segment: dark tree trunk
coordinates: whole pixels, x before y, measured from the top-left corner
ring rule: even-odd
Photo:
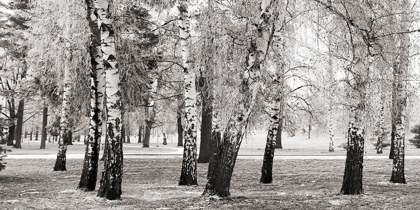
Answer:
[[[363,177],[363,162],[364,144],[364,140],[363,131],[358,130],[361,128],[354,127],[350,127],[348,133],[348,145],[346,161],[342,187],[341,190],[341,194],[363,194],[363,185],[362,181]]]
[[[394,120],[392,120],[391,132],[391,136],[390,149],[389,159],[394,159],[395,142],[395,129],[396,131]],[[391,117],[394,118],[394,116]]]
[[[73,131],[71,130],[69,130],[68,134],[68,138],[65,140],[67,141],[67,145],[73,145],[72,141],[73,143]]]
[[[182,117],[179,115],[178,114],[177,120],[177,124],[178,138],[178,142],[177,146],[183,146],[183,132],[182,121]]]
[[[163,133],[163,145],[167,145],[167,137],[165,133]]]
[[[202,113],[202,117],[201,136],[201,140],[199,156],[197,162],[200,163],[208,163],[210,160],[213,154],[213,150],[211,149],[212,131],[212,107],[208,100],[204,97],[203,96]]]
[[[14,144],[13,140],[14,141],[16,126],[13,123],[13,125],[9,126],[9,131],[8,131],[9,133],[7,145],[9,146],[13,146]]]
[[[383,153],[382,138],[381,136],[378,136],[378,139],[376,147],[377,151],[377,154],[381,154]]]
[[[32,141],[33,133],[32,128],[31,131],[29,134],[30,141]]]
[[[228,197],[230,194],[229,190],[230,186],[230,183],[236,161],[237,156],[239,149],[240,143],[238,146],[236,143],[238,138],[243,138],[235,135],[231,137],[231,132],[225,131],[222,142],[218,146],[216,155],[214,156],[212,169],[211,174],[206,185],[205,190],[203,194],[205,196],[211,196],[215,195],[221,197]],[[230,130],[229,125],[226,130]]]
[[[207,179],[209,179],[211,176],[214,166],[214,161],[217,156],[219,142],[221,142],[221,132],[215,129],[213,129],[212,133],[212,137],[210,147],[211,152],[212,150],[212,156],[209,162],[208,169]]]
[[[39,140],[38,139],[39,132],[38,128],[36,128],[35,135],[35,141]]]
[[[24,100],[22,99],[21,101],[20,99],[18,104],[17,119],[16,136],[14,148],[22,148],[21,146],[22,138],[23,124],[24,106]]]
[[[13,122],[12,123],[10,127],[9,125],[9,133],[7,145],[9,146],[13,146],[14,144],[15,134],[16,128],[15,117],[16,119],[15,112],[14,99],[12,98],[9,102],[9,114],[10,118]]]
[[[393,84],[392,98],[391,105],[392,108],[391,113],[391,137],[389,159],[394,159],[395,141],[396,125],[395,127],[396,109],[397,106],[396,101],[397,103],[396,97],[397,97],[395,89],[395,84]]]
[[[276,139],[276,144],[275,148],[277,149],[281,149],[283,148],[282,145],[282,136],[283,122],[283,118],[281,115],[280,118],[277,132]]]
[[[28,134],[28,131],[27,133],[26,128],[24,134],[24,139],[26,139]],[[31,139],[30,138],[30,140],[31,140]]]
[[[150,144],[150,140],[151,130],[152,124],[153,122],[146,120],[146,127],[145,136],[143,142],[143,147],[149,148],[147,147],[151,146],[148,144]]]
[[[92,136],[92,138],[97,138],[88,140],[90,144],[86,146],[83,168],[79,184],[78,183],[78,188],[85,191],[91,191],[95,190],[97,179],[99,156],[100,147],[99,140],[101,137],[96,136]],[[90,153],[88,152],[91,151]]]
[[[138,132],[138,143],[141,143],[142,141],[142,131],[143,125],[139,125]]]
[[[106,144],[105,148],[104,153],[106,153],[104,161],[104,170],[103,170],[100,182],[100,187],[98,191],[98,197],[105,197],[110,200],[120,199],[122,193],[121,189],[123,170],[123,164],[122,143],[122,139],[118,136],[113,137],[116,140],[106,140]],[[112,128],[108,128],[107,134],[108,136]],[[110,137],[106,137],[109,139]]]
[[[125,127],[126,126],[122,125],[121,132],[121,138],[123,143],[126,143],[125,136],[126,138],[125,133]]]

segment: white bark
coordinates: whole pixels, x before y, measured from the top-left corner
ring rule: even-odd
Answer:
[[[61,113],[60,124],[60,137],[58,142],[59,146],[56,163],[54,169],[56,171],[61,171],[66,170],[66,153],[67,149],[68,127],[68,116],[70,109],[70,104],[69,100],[71,92],[70,64],[71,54],[70,29],[71,23],[70,8],[70,4],[67,9],[66,18],[66,24],[64,30],[63,35],[65,42],[65,57],[63,66],[64,66],[63,91],[63,97]]]
[[[101,184],[98,195],[110,199],[119,199],[121,195],[122,171],[123,160],[121,134],[121,119],[122,115],[121,108],[121,103],[119,83],[119,72],[117,68],[117,63],[115,43],[115,34],[112,16],[109,3],[107,0],[95,0],[95,6],[97,9],[97,17],[99,21],[101,33],[101,47],[106,78],[106,104],[108,117],[107,120],[106,143],[108,144],[107,155],[104,161],[104,171],[102,174]]]
[[[185,111],[184,144],[184,151],[181,176],[180,181],[180,185],[197,185],[197,173],[196,169],[197,165],[197,125],[196,121],[197,115],[197,109],[196,107],[197,97],[195,81],[195,74],[190,67],[191,60],[190,59],[189,45],[190,35],[190,16],[188,12],[189,6],[189,1],[181,0],[178,7],[180,13],[179,16],[178,23],[180,38],[182,61],[184,69],[184,89]]]

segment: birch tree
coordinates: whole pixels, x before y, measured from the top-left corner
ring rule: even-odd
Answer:
[[[395,127],[394,148],[393,167],[390,181],[394,183],[406,183],[404,172],[405,138],[405,132],[407,125],[406,110],[407,112],[407,84],[406,80],[408,73],[409,60],[408,57],[410,39],[408,34],[402,34],[397,36],[398,56],[393,68],[393,74],[394,78],[393,87],[393,100],[392,104],[393,120],[393,127]],[[401,31],[408,31],[409,21],[407,16],[402,16],[400,20]],[[409,11],[410,4],[408,0],[401,0],[400,3],[403,11]]]
[[[89,23],[90,33],[90,42],[89,51],[91,66],[91,80],[90,119],[89,130],[86,144],[86,148],[82,172],[78,188],[85,191],[93,191],[96,186],[98,166],[100,143],[102,134],[103,112],[104,106],[105,74],[103,67],[102,53],[101,49],[100,24],[96,16],[94,15],[97,10],[95,7],[93,0],[87,0],[85,1],[87,8],[87,19]]]
[[[123,170],[123,158],[121,132],[121,102],[119,90],[119,72],[117,68],[117,63],[115,43],[115,33],[109,0],[94,0],[95,6],[97,10],[95,14],[100,24],[101,38],[101,47],[104,69],[106,76],[106,103],[108,118],[107,116],[106,141],[107,147],[104,153],[107,153],[104,163],[104,168],[102,175],[98,192],[98,196],[106,198],[110,200],[121,199],[121,189]]]
[[[60,128],[60,139],[58,143],[59,146],[58,151],[56,162],[54,167],[54,171],[66,171],[66,161],[67,141],[66,141],[69,136],[69,132],[68,128],[69,120],[70,102],[69,100],[71,92],[71,86],[70,67],[69,67],[72,54],[70,47],[71,47],[70,36],[70,29],[71,19],[70,9],[71,5],[69,2],[67,5],[66,19],[65,28],[63,32],[63,36],[65,43],[65,58],[63,66],[64,67],[63,90],[62,96],[63,95],[61,111]]]
[[[208,196],[216,195],[222,197],[226,197],[230,195],[229,188],[232,175],[240,145],[244,136],[250,114],[254,106],[257,94],[260,84],[260,70],[266,58],[267,54],[274,32],[274,27],[278,14],[278,6],[279,2],[275,0],[262,1],[259,10],[259,18],[255,24],[252,38],[248,48],[248,53],[246,61],[246,68],[244,69],[240,91],[241,98],[237,103],[237,109],[232,113],[223,135],[221,142],[219,143],[217,153],[214,158],[214,166],[204,191],[203,195]]]
[[[197,115],[196,104],[197,98],[195,87],[195,73],[190,67],[191,60],[189,51],[190,29],[190,24],[189,1],[179,1],[179,7],[178,5],[179,15],[178,24],[180,36],[180,44],[184,74],[184,109],[185,107],[184,148],[181,174],[179,182],[179,185],[198,185],[197,180],[197,126],[196,119]]]

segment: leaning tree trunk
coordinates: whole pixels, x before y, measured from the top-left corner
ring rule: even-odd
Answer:
[[[178,21],[179,32],[181,40],[181,50],[184,72],[184,101],[185,105],[184,108],[185,112],[184,147],[181,175],[179,181],[179,185],[198,185],[197,180],[197,125],[196,121],[197,113],[196,106],[197,96],[196,94],[195,75],[190,67],[191,61],[188,44],[190,36],[190,17],[188,12],[189,4],[188,0],[181,0],[178,8],[180,13]]]
[[[275,148],[277,149],[281,149],[283,148],[282,143],[282,134],[283,128],[284,114],[284,110],[285,100],[284,102],[285,97],[284,94],[281,94],[280,97],[280,103],[279,120],[275,144]],[[280,83],[280,93],[284,93],[284,73],[281,76],[280,74],[281,78],[279,79]],[[283,66],[282,67],[282,71],[284,72]]]
[[[22,137],[23,124],[24,108],[24,99],[20,99],[18,104],[17,119],[16,135],[16,139],[15,143],[14,148],[23,148],[21,147]]]
[[[70,46],[71,46],[70,39],[70,12],[68,11],[66,15],[66,24],[64,32],[64,40],[66,41],[65,54],[64,70],[63,87],[63,98],[61,110],[60,127],[60,139],[58,143],[59,144],[59,148],[56,161],[54,168],[54,171],[66,171],[66,161],[67,141],[69,133],[68,127],[69,123],[69,119],[68,115],[70,110],[70,103],[69,99],[71,95],[71,89],[70,64],[71,55]],[[70,7],[68,5],[68,10]]]
[[[239,93],[241,98],[238,102],[237,109],[234,111],[224,132],[221,144],[219,144],[217,153],[214,160],[214,167],[205,188],[203,195],[208,196],[216,195],[220,197],[226,197],[230,195],[229,189],[231,179],[237,156],[248,122],[250,114],[255,104],[257,94],[259,89],[260,77],[260,69],[262,64],[265,60],[274,32],[274,28],[278,15],[277,6],[279,2],[275,0],[262,1],[260,10],[261,14],[259,23],[256,26],[253,39],[252,39],[246,60],[246,68],[244,72],[242,81]]]
[[[102,125],[104,121],[103,117],[104,99],[103,101],[105,85],[105,73],[103,67],[103,57],[101,49],[101,43],[99,26],[97,17],[93,15],[96,11],[93,0],[86,0],[87,8],[87,16],[91,33],[90,38],[91,42],[89,48],[91,68],[91,103],[89,131],[86,143],[86,148],[81,177],[78,186],[79,189],[86,191],[91,191],[95,190],[97,180],[98,164],[100,148],[100,144],[102,133]]]
[[[106,73],[106,104],[108,116],[107,121],[106,140],[108,143],[108,147],[105,153],[107,153],[104,163],[104,169],[102,173],[102,177],[100,183],[100,187],[98,191],[98,196],[105,197],[110,200],[121,199],[121,189],[123,170],[123,159],[121,135],[121,103],[119,83],[119,73],[117,66],[115,43],[115,34],[112,17],[110,9],[110,5],[107,0],[97,0],[94,7],[98,10],[95,14],[101,24],[100,26],[101,36],[101,49],[102,49],[104,69]]]

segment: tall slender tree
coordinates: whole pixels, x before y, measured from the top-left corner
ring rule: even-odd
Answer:
[[[103,58],[103,63],[106,76],[106,104],[108,117],[107,120],[106,139],[108,146],[104,152],[107,154],[104,160],[104,169],[100,183],[100,187],[98,192],[98,196],[106,198],[110,200],[121,199],[121,189],[123,170],[123,158],[121,132],[121,100],[119,90],[119,72],[117,68],[117,63],[115,43],[115,35],[116,31],[114,30],[111,9],[111,3],[107,0],[95,0],[95,7],[97,10],[95,14],[100,24],[101,38],[101,47]]]
[[[71,48],[70,36],[71,18],[70,10],[71,4],[67,3],[66,21],[65,26],[63,33],[64,40],[65,44],[65,57],[63,66],[64,70],[62,102],[60,124],[60,136],[58,144],[59,147],[56,162],[54,167],[54,171],[66,171],[66,156],[67,146],[68,142],[66,141],[69,135],[69,131],[68,126],[69,122],[70,100],[69,102],[71,91],[71,85],[70,64],[70,60],[72,55]]]
[[[184,148],[182,165],[181,174],[179,182],[179,185],[198,185],[197,180],[197,125],[196,120],[197,116],[196,103],[197,100],[195,80],[195,73],[190,67],[191,60],[189,51],[190,29],[189,1],[185,0],[180,0],[178,5],[179,15],[178,24],[180,36],[181,50],[184,74],[184,105],[185,113],[184,144]]]
[[[397,183],[406,183],[404,172],[405,140],[405,132],[407,125],[407,119],[406,115],[407,107],[407,84],[406,80],[408,72],[409,62],[408,56],[410,41],[408,34],[402,34],[397,36],[398,56],[393,68],[393,74],[394,78],[393,89],[395,96],[392,109],[393,115],[393,121],[395,129],[394,146],[393,168],[390,182]],[[401,31],[408,31],[409,27],[409,21],[406,15],[401,17]],[[401,0],[400,2],[403,11],[408,11],[410,7],[410,2],[407,0]]]
[[[96,186],[98,166],[100,143],[102,133],[103,113],[102,111],[104,107],[103,101],[105,85],[105,73],[103,69],[103,57],[101,49],[101,39],[98,19],[94,14],[97,12],[93,0],[87,0],[85,1],[87,8],[87,19],[89,22],[89,27],[91,32],[90,37],[90,43],[89,50],[91,66],[91,103],[90,122],[85,154],[83,168],[78,188],[87,191],[93,191]]]

